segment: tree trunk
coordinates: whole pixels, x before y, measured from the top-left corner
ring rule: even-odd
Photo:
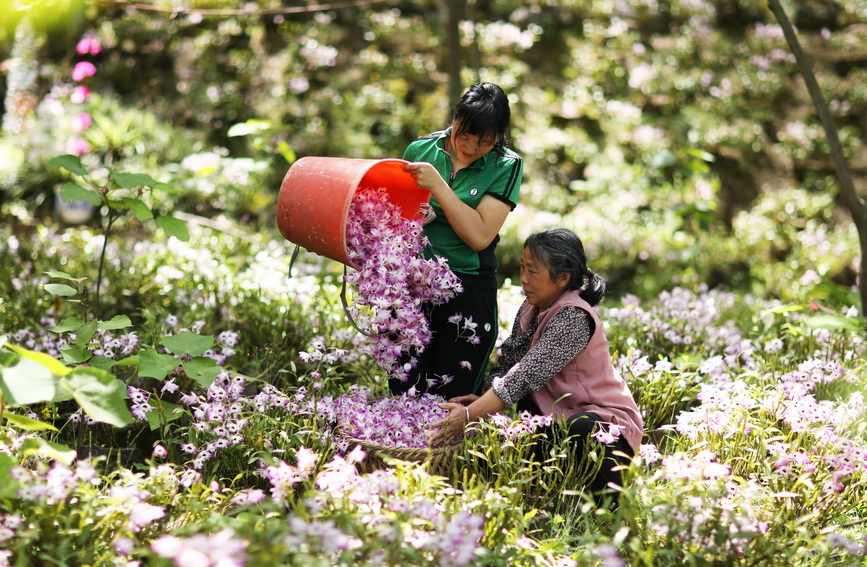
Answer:
[[[461,77],[461,51],[459,25],[465,11],[465,0],[446,0],[448,14],[446,36],[446,68],[448,76],[448,93],[450,104],[454,105],[463,93],[463,87]],[[451,113],[447,119],[451,121]]]
[[[864,318],[867,305],[867,206],[856,192],[849,167],[841,145],[836,127],[831,117],[830,111],[818,84],[810,62],[800,45],[792,25],[780,3],[779,0],[768,0],[769,6],[780,24],[787,42],[795,57],[817,111],[828,140],[843,203],[849,211],[859,234],[860,257],[859,290],[861,301],[861,313]]]

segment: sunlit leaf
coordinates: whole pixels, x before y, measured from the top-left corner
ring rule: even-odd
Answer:
[[[141,221],[145,221],[153,219],[153,214],[151,210],[144,202],[139,199],[130,197],[125,197],[120,201],[131,211],[135,218]]]
[[[3,412],[3,415],[9,423],[21,429],[32,431],[59,431],[56,427],[49,423],[9,412]]]
[[[44,285],[44,290],[53,295],[64,297],[69,297],[78,294],[76,289],[64,284],[53,284],[49,283]]]
[[[190,237],[188,229],[185,222],[172,216],[164,215],[156,217],[156,223],[167,235],[172,236],[184,242],[189,241]]]
[[[265,120],[258,120],[252,119],[245,122],[232,125],[227,132],[228,137],[238,137],[266,131],[272,128],[272,122]]]
[[[9,406],[18,406],[51,401],[55,399],[57,394],[56,379],[50,370],[44,365],[34,360],[21,357],[16,365],[0,368],[0,387],[3,393],[5,403]]]
[[[46,441],[42,439],[31,438],[26,440],[22,443],[21,450],[22,454],[29,456],[42,456],[57,460],[68,466],[72,464],[77,456],[75,451],[62,444]]]
[[[48,369],[48,371],[57,376],[64,376],[72,370],[60,362],[60,361],[48,354],[30,350],[10,343],[5,346],[13,350],[23,358],[35,361]]]

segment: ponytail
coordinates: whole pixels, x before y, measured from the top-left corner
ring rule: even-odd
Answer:
[[[605,294],[607,289],[606,281],[599,274],[592,272],[588,267],[585,271],[585,275],[587,279],[587,283],[579,295],[583,299],[590,305],[595,306],[601,301]]]

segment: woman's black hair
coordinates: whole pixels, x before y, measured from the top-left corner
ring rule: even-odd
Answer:
[[[510,126],[510,109],[507,94],[498,86],[491,83],[478,83],[469,87],[454,107],[452,114],[452,123],[459,122],[457,128],[456,135],[466,134],[477,135],[484,141],[493,139],[494,143],[507,145]]]
[[[568,229],[557,227],[542,230],[531,235],[526,239],[524,246],[532,255],[534,259],[546,267],[552,280],[556,280],[563,274],[571,277],[566,289],[583,289],[579,295],[592,306],[596,305],[603,299],[607,287],[604,278],[589,269],[583,244],[578,236]]]

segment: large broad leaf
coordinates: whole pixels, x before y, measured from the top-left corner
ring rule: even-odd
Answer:
[[[156,224],[167,234],[185,242],[189,241],[190,235],[185,222],[177,218],[166,215],[161,215],[156,218]]]
[[[53,295],[64,297],[69,297],[73,296],[77,294],[77,290],[70,286],[63,284],[53,284],[49,283],[44,285],[44,290]]]
[[[183,368],[186,374],[204,388],[208,388],[222,369],[216,365],[216,361],[206,357],[196,357],[184,363]]]
[[[3,412],[3,415],[9,423],[21,429],[32,431],[40,431],[44,430],[53,431],[59,431],[52,424],[9,412]]]
[[[139,353],[139,375],[145,377],[151,377],[160,380],[164,380],[168,374],[180,364],[180,360],[173,356],[160,354],[153,350],[144,350]]]
[[[61,188],[60,195],[63,200],[67,202],[80,201],[85,201],[95,206],[100,206],[103,202],[101,195],[97,192],[95,190],[83,187],[74,183],[66,182]]]
[[[212,335],[202,335],[188,331],[184,331],[176,335],[163,337],[161,343],[168,349],[175,354],[180,356],[187,355],[194,357],[201,355],[213,346],[215,339]]]
[[[72,464],[76,457],[76,452],[68,447],[58,443],[49,442],[42,439],[31,438],[24,441],[21,447],[21,451],[24,455],[31,456],[38,455],[43,456],[60,461],[68,466]]]
[[[22,358],[13,366],[0,368],[0,388],[3,392],[5,403],[9,406],[19,406],[56,400],[57,392],[55,376],[43,365],[31,359]]]
[[[48,354],[34,351],[9,343],[4,346],[14,351],[21,357],[37,362],[48,369],[50,373],[59,376],[63,376],[69,373],[71,369],[63,364],[58,360]]]
[[[114,317],[109,321],[100,321],[98,324],[98,328],[102,330],[117,330],[126,328],[132,326],[131,320],[126,315],[119,315]]]
[[[814,329],[837,330],[847,330],[856,332],[861,328],[861,323],[859,319],[845,317],[828,314],[821,314],[814,316],[805,318],[804,323],[809,327]]]
[[[122,382],[109,373],[94,367],[81,367],[75,369],[68,375],[60,381],[60,386],[69,391],[72,396],[81,408],[94,420],[121,427],[131,424],[133,419],[125,400],[125,387]]]
[[[58,156],[48,161],[48,165],[64,168],[76,175],[83,176],[87,174],[87,170],[83,166],[79,157],[67,154],[67,155]]]

